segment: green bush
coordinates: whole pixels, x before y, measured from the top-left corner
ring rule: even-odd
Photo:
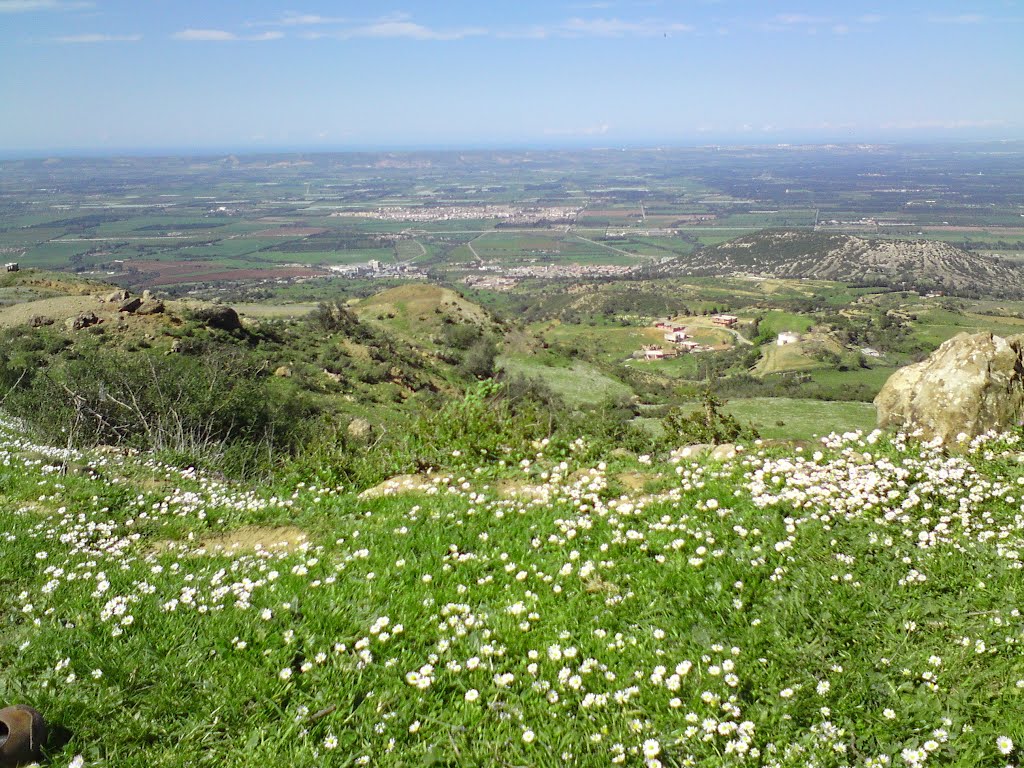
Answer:
[[[720,444],[755,439],[760,435],[751,425],[743,425],[734,417],[721,410],[725,403],[717,398],[708,387],[703,394],[701,405],[696,410],[688,412],[679,407],[671,409],[663,420],[664,431],[667,439],[676,444],[695,443]]]
[[[261,462],[285,457],[302,445],[304,423],[313,409],[288,383],[269,379],[255,359],[244,350],[208,345],[188,356],[159,354],[149,351],[130,352],[99,347],[63,354],[51,354],[60,345],[40,334],[29,334],[29,338],[10,338],[0,358],[0,385],[5,385],[4,409],[26,421],[43,439],[78,446],[113,444],[174,454],[183,463],[204,463],[244,474]]]

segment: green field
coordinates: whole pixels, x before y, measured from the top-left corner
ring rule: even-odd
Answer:
[[[566,366],[554,366],[537,363],[521,357],[500,356],[497,361],[497,367],[509,374],[538,379],[548,386],[568,403],[574,405],[596,404],[608,399],[632,394],[628,387],[602,373],[587,363],[576,362]]]

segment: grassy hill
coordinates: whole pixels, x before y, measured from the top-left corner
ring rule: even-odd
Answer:
[[[353,309],[361,320],[377,323],[388,331],[424,346],[432,346],[437,344],[436,338],[445,330],[446,326],[461,325],[474,326],[484,332],[494,332],[498,327],[492,315],[482,307],[464,298],[454,290],[431,284],[409,284],[386,290],[355,303]]]
[[[667,452],[637,460],[542,444],[484,462],[449,453],[449,467],[405,483],[419,490],[366,498],[350,487],[282,483],[251,489],[120,452],[84,453],[32,443],[7,421],[0,427],[0,520],[7,600],[0,604],[0,684],[5,702],[30,704],[45,714],[55,735],[46,748],[53,764],[138,766],[367,765],[653,765],[874,766],[902,764],[1002,765],[1016,761],[1006,738],[1020,743],[1023,621],[1019,609],[1021,527],[1019,443],[989,442],[954,458],[875,435],[834,436],[805,450],[753,446],[725,463],[675,459]]]

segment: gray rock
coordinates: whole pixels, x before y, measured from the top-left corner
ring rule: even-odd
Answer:
[[[118,308],[118,312],[127,313],[134,313],[142,306],[142,300],[137,297],[133,298],[130,298],[120,304]]]
[[[102,321],[94,312],[88,311],[69,319],[65,322],[69,329],[77,331],[97,324]]]
[[[288,366],[281,365],[274,372],[274,376],[284,378],[288,378],[292,377],[293,373],[292,369]]]
[[[359,494],[359,498],[364,499],[381,497],[407,493],[421,493],[432,487],[427,478],[419,475],[400,475],[391,478],[371,488],[366,489]]]
[[[730,443],[718,445],[710,451],[710,459],[717,461],[724,461],[734,458],[737,454],[737,449],[735,445]]]
[[[352,420],[347,426],[347,434],[354,439],[363,441],[367,440],[372,436],[373,428],[369,421],[365,418],[357,417]]]
[[[154,299],[149,299],[142,302],[140,307],[136,310],[136,314],[141,315],[150,315],[162,313],[165,311],[165,306],[162,301]]]
[[[237,313],[233,308],[225,306],[211,306],[196,310],[194,314],[196,319],[208,326],[208,327],[227,331],[232,331],[241,329],[241,322]]]
[[[104,299],[105,302],[110,303],[116,303],[123,302],[130,298],[130,294],[128,290],[120,289],[108,294]]]
[[[874,400],[880,428],[894,427],[906,432],[919,431],[926,440],[939,439],[945,444],[954,443],[961,434],[971,438],[990,430],[1003,430],[1019,424],[1024,413],[1024,336],[1000,337],[990,333],[970,334],[962,333],[945,342],[925,361],[902,368],[891,376]]]
[[[674,454],[681,459],[687,459],[696,458],[710,452],[714,446],[707,444],[694,444],[683,447]]]
[[[35,328],[52,325],[54,324],[54,320],[49,317],[41,315],[35,315],[29,318],[29,326]]]

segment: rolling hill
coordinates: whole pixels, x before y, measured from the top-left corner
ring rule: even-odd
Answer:
[[[1024,298],[1024,274],[996,258],[967,252],[946,243],[932,241],[874,240],[839,234],[772,230],[744,236],[718,245],[706,247],[690,255],[676,259],[662,267],[665,275],[714,275],[719,276],[751,275],[780,278],[806,278],[940,291],[956,295]]]

